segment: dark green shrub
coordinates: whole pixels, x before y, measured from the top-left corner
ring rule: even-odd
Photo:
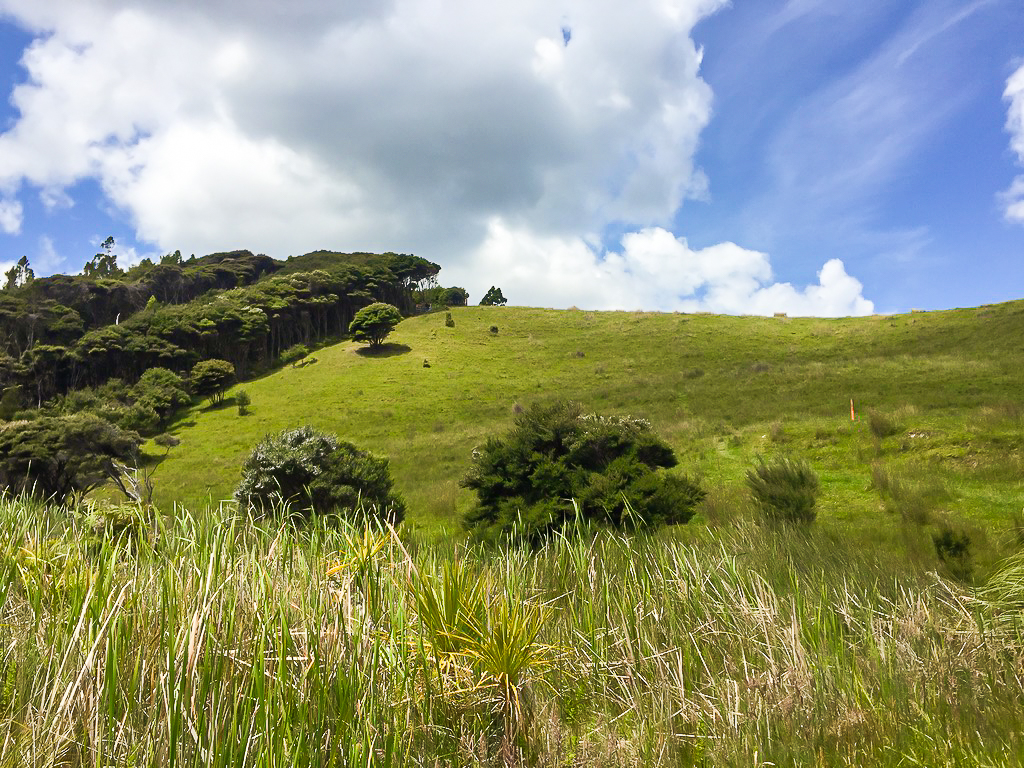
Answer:
[[[137,403],[150,407],[157,413],[161,420],[166,420],[176,409],[189,404],[190,400],[183,378],[169,369],[158,367],[147,369],[133,389],[133,394]]]
[[[969,583],[973,580],[974,568],[972,552],[972,541],[970,535],[965,531],[956,529],[944,522],[932,537],[937,556],[951,576],[958,581]]]
[[[461,484],[477,492],[478,504],[466,517],[467,526],[482,539],[513,535],[536,541],[580,517],[584,520],[626,529],[688,522],[705,493],[686,477],[666,475],[655,470],[676,466],[674,451],[651,431],[649,423],[641,419],[584,414],[576,403],[559,403],[548,407],[536,406],[516,415],[514,428],[502,438],[491,438],[484,447],[474,451],[473,467]]]
[[[482,306],[504,306],[507,302],[506,298],[503,295],[501,289],[494,286],[491,286],[479,303]]]
[[[814,522],[816,515],[815,507],[819,489],[818,477],[806,461],[787,458],[778,458],[768,462],[759,457],[757,465],[746,473],[746,481],[754,501],[769,521],[779,523],[809,524]]]
[[[199,362],[193,367],[190,377],[190,384],[193,392],[198,395],[208,397],[211,404],[217,404],[223,401],[225,392],[235,381],[235,373],[234,366],[229,362],[218,359],[212,359]]]
[[[405,506],[403,500],[394,492],[387,459],[377,457],[331,435],[319,432],[307,425],[268,436],[258,443],[243,465],[241,481],[233,496],[242,504],[262,512],[280,510],[286,507],[292,511],[316,514],[362,512],[375,508],[377,514],[396,524],[404,518]]]
[[[235,395],[235,403],[237,407],[239,415],[246,415],[248,408],[251,404],[251,399],[248,393],[244,390],[238,390]]]
[[[445,325],[450,328],[456,325],[451,312],[446,312]]]
[[[489,331],[492,335],[498,335],[499,331],[499,327],[495,325],[491,325],[493,326],[490,326]]]
[[[349,332],[355,341],[369,343],[372,347],[380,346],[387,337],[402,319],[400,311],[394,305],[378,302],[362,308],[355,315],[349,327]]]

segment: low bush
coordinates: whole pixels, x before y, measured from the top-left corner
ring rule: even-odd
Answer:
[[[467,526],[482,539],[511,535],[536,542],[579,518],[624,530],[687,522],[705,493],[687,478],[656,471],[677,465],[673,450],[653,433],[648,422],[638,418],[585,414],[577,403],[560,403],[548,407],[536,406],[516,415],[514,428],[502,438],[491,438],[483,447],[474,451],[473,467],[461,484],[477,492],[478,504],[466,517]]]
[[[943,523],[932,537],[937,556],[950,576],[959,581],[969,583],[973,580],[974,568],[972,553],[972,538],[967,532],[953,527],[947,523]]]
[[[759,457],[757,465],[746,473],[747,484],[755,503],[770,522],[810,525],[816,518],[816,502],[820,487],[818,477],[805,460],[778,458],[768,462]]]
[[[310,351],[304,344],[296,344],[284,350],[280,356],[280,362],[286,365],[290,363],[294,363],[302,359],[308,355]]]
[[[295,512],[318,514],[336,513],[374,513],[396,524],[404,518],[405,503],[394,491],[388,460],[373,455],[333,436],[319,432],[307,425],[268,436],[258,443],[243,465],[241,481],[233,496],[242,504],[261,512],[287,510]]]

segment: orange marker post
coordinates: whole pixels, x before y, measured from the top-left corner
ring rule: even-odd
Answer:
[[[853,398],[851,398],[850,403],[850,412],[851,422],[855,421],[855,417],[854,402]]]

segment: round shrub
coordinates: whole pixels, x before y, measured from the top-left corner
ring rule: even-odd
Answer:
[[[388,459],[377,457],[331,435],[320,432],[307,425],[265,437],[254,449],[243,465],[241,482],[233,494],[240,503],[265,512],[287,508],[292,511],[317,514],[373,511],[393,523],[402,521],[405,511],[404,501],[393,491]]]
[[[349,327],[349,332],[355,341],[368,343],[372,346],[380,346],[387,337],[403,318],[397,307],[390,304],[378,302],[362,308],[355,315]]]
[[[811,524],[816,518],[815,506],[819,490],[819,479],[806,461],[787,458],[777,458],[769,463],[759,457],[757,466],[746,472],[746,480],[754,501],[769,521],[779,523]]]
[[[478,504],[466,517],[467,526],[482,539],[511,535],[537,541],[577,519],[625,530],[688,522],[705,493],[692,481],[682,476],[673,476],[657,471],[677,464],[673,450],[652,432],[649,423],[639,418],[584,414],[578,404],[565,402],[546,407],[535,406],[517,415],[514,428],[502,438],[493,438],[474,452],[473,467],[461,484],[477,492]]]

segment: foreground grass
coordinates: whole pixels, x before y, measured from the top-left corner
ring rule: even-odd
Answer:
[[[927,477],[943,488],[931,511],[1001,536],[1024,505],[1024,405],[1019,372],[1024,369],[1024,301],[976,309],[847,319],[774,318],[476,307],[453,310],[455,328],[445,327],[443,313],[411,318],[400,324],[383,356],[365,356],[357,344],[343,343],[316,351],[317,364],[285,369],[243,385],[254,401],[249,415],[239,416],[229,397],[223,408],[194,407],[171,429],[183,443],[155,468],[156,501],[167,510],[175,500],[195,509],[230,497],[246,454],[265,434],[307,423],[390,458],[397,487],[409,502],[410,521],[442,536],[472,504],[472,496],[457,484],[468,468],[472,449],[510,426],[516,407],[568,397],[595,411],[646,416],[679,453],[683,468],[725,493],[742,484],[743,475],[759,453],[785,453],[807,458],[823,478],[819,522],[834,533],[863,537],[863,544],[891,546],[901,519],[872,486],[876,466],[914,482]],[[872,436],[867,417],[873,409],[893,420],[897,431],[881,440]],[[855,400],[859,420],[850,423],[850,399]]]
[[[407,535],[322,524],[254,523],[227,510],[191,514],[180,507],[168,518],[151,520],[101,509],[86,515],[10,499],[0,501],[0,522],[9,533],[0,552],[3,659],[0,668],[0,764],[13,766],[600,765],[851,765],[1003,766],[1024,761],[1024,560],[1002,562],[984,590],[969,591],[913,564],[908,554],[866,551],[821,529],[802,534],[764,530],[741,518],[714,530],[693,526],[649,537],[569,535],[538,550],[489,552],[458,545],[425,547]]]

